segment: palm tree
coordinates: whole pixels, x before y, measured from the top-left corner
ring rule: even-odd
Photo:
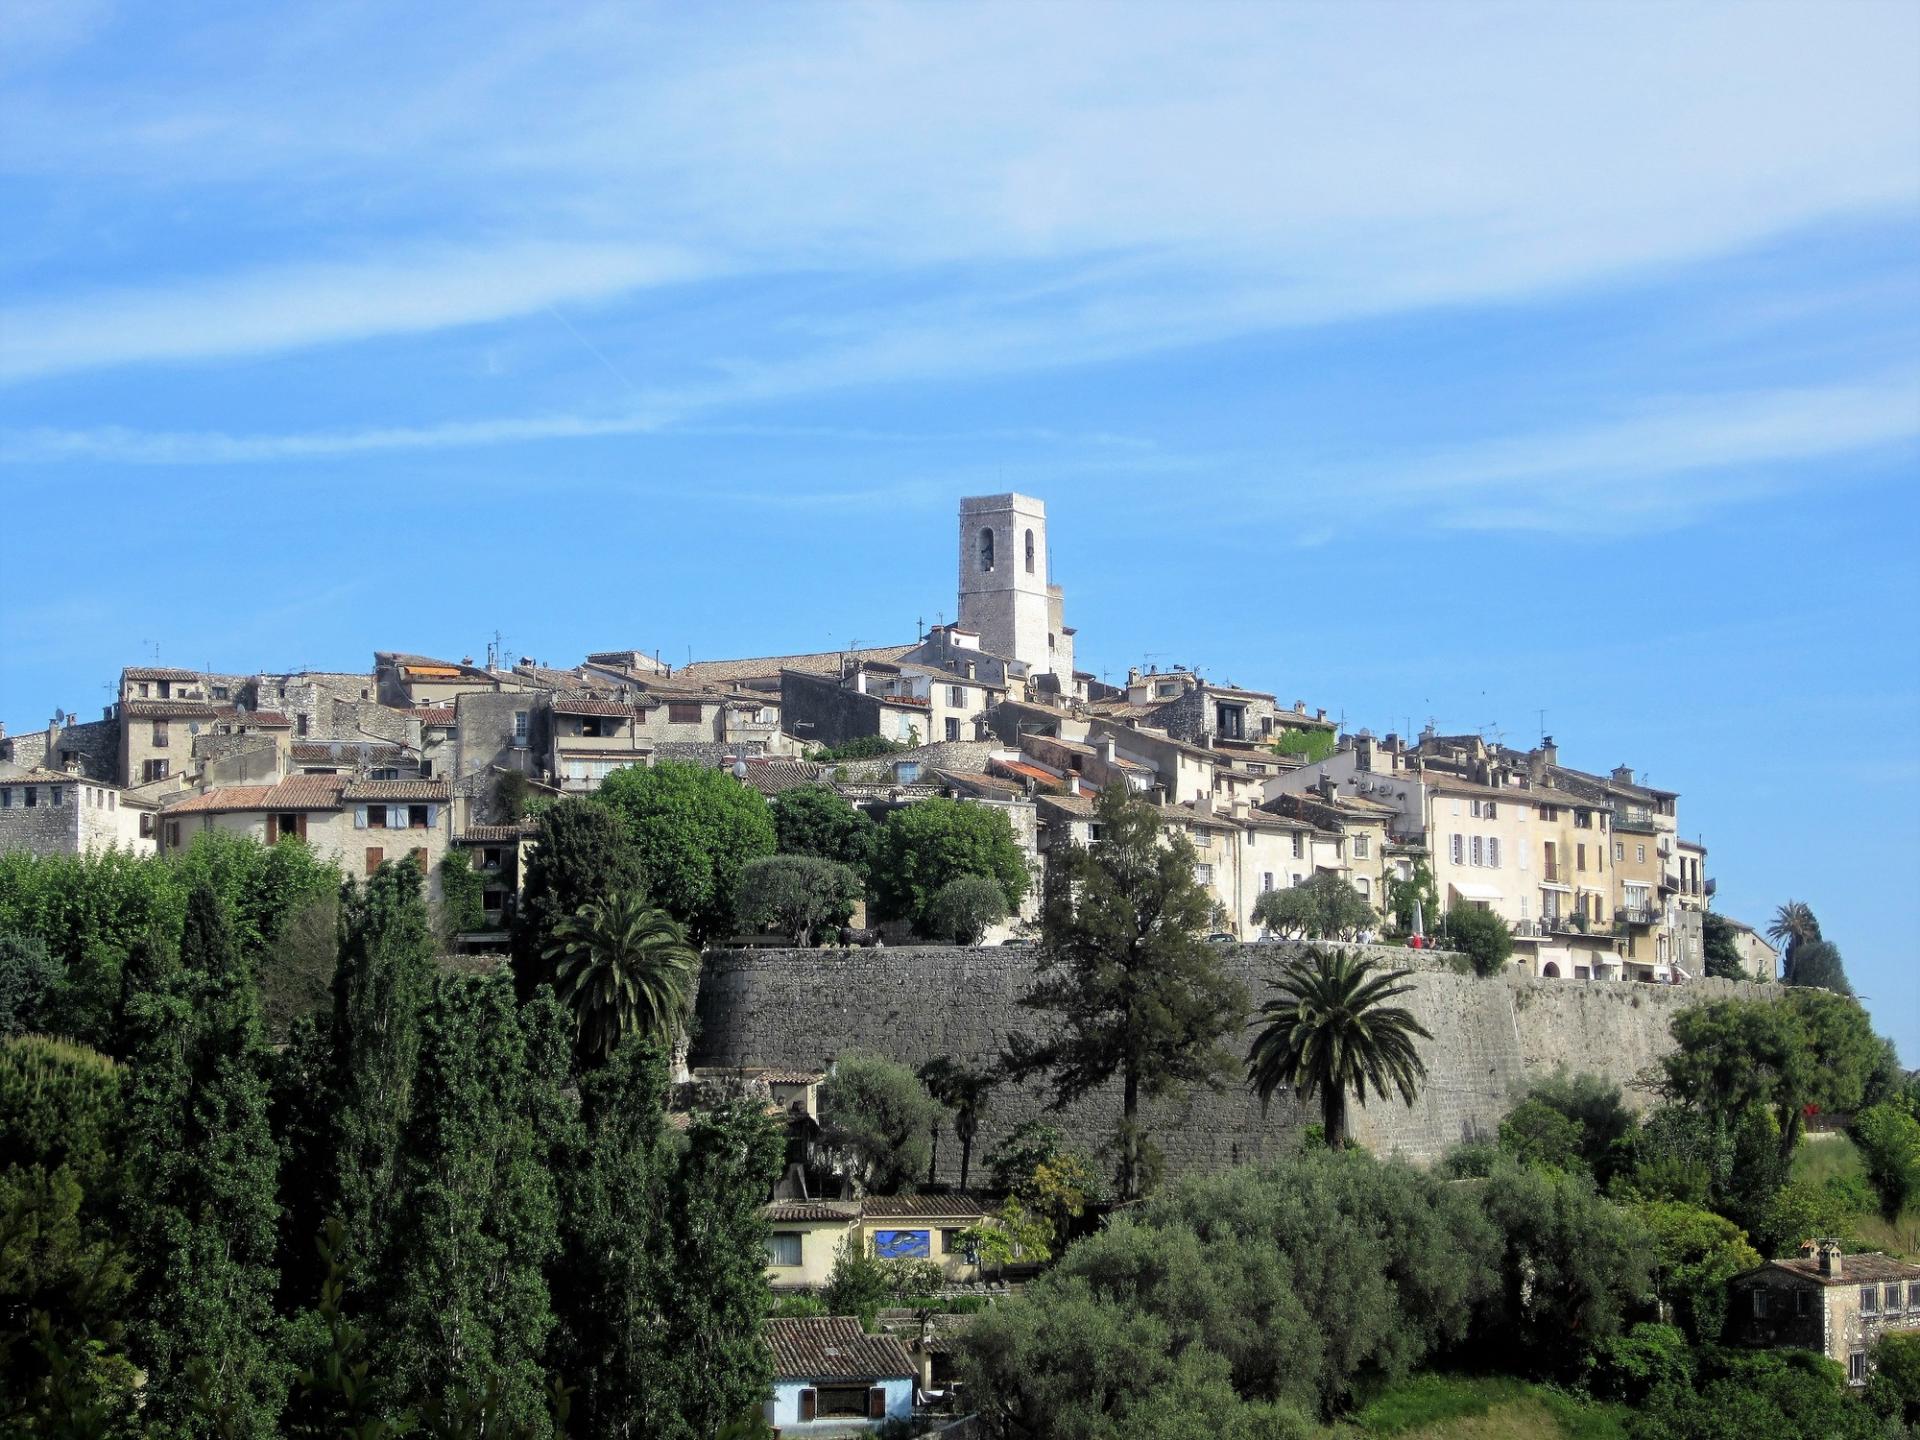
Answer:
[[[671,1042],[680,1028],[699,959],[680,925],[663,911],[651,907],[638,892],[621,891],[602,901],[587,903],[557,925],[544,957],[558,961],[556,976],[559,997],[575,1014],[580,1052],[591,1061],[603,1061],[626,1035],[634,1033]]]
[[[1382,1100],[1395,1088],[1410,1107],[1426,1074],[1413,1038],[1433,1038],[1408,1009],[1385,1003],[1411,991],[1407,970],[1374,974],[1375,961],[1314,947],[1292,962],[1275,981],[1281,994],[1260,1009],[1266,1023],[1247,1054],[1248,1079],[1266,1106],[1280,1087],[1288,1085],[1303,1102],[1318,1093],[1327,1144],[1338,1149],[1347,1142],[1346,1101],[1349,1091],[1364,1106],[1369,1085]]]
[[[1810,907],[1803,902],[1791,900],[1778,908],[1774,918],[1767,931],[1767,937],[1782,946],[1783,978],[1790,983],[1794,980],[1794,963],[1801,945],[1822,940],[1820,925]]]
[[[960,1188],[966,1191],[970,1167],[971,1147],[977,1135],[980,1115],[988,1095],[1001,1078],[992,1070],[973,1070],[943,1054],[926,1062],[916,1072],[932,1097],[953,1114],[953,1130],[962,1147],[960,1170]]]

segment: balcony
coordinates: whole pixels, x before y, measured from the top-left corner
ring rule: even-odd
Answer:
[[[1656,925],[1661,922],[1661,911],[1651,906],[1620,906],[1615,909],[1615,921],[1622,924],[1645,927]]]
[[[1656,834],[1656,826],[1651,814],[1627,812],[1614,812],[1611,823],[1615,833]]]

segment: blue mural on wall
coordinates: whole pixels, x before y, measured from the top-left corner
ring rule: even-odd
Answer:
[[[877,1257],[884,1258],[930,1258],[930,1232],[926,1230],[881,1230],[874,1233],[874,1250]]]

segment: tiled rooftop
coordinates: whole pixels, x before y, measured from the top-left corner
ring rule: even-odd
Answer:
[[[817,1317],[797,1319],[769,1318],[762,1324],[762,1335],[772,1353],[775,1380],[866,1383],[891,1378],[910,1378],[916,1374],[914,1362],[904,1343],[891,1335],[867,1335],[856,1317]]]
[[[450,799],[450,782],[443,780],[367,780],[353,779],[348,782],[342,797],[349,801],[373,801],[391,803],[414,802],[444,802]],[[308,777],[317,779],[335,777]]]

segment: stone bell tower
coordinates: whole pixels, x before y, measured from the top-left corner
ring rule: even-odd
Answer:
[[[1061,592],[1048,583],[1048,546],[1045,505],[1040,500],[1016,493],[962,498],[959,515],[959,624],[979,634],[984,651],[1025,662],[1034,674],[1052,670],[1070,687],[1072,675],[1071,637],[1061,624]]]

